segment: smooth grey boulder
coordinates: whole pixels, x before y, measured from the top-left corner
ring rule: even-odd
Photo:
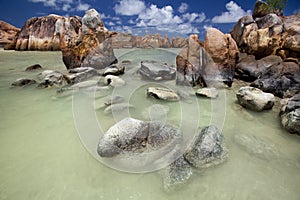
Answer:
[[[225,145],[223,138],[223,136],[217,127],[213,125],[209,125],[211,126],[204,127],[199,134],[195,139],[193,143],[190,147],[184,154],[184,158],[193,166],[197,168],[205,168],[216,165],[222,163],[227,159],[228,155],[228,151]]]
[[[190,165],[185,159],[183,156],[181,156],[178,158],[167,167],[163,175],[163,181],[165,190],[169,191],[177,188],[182,185],[187,183],[187,182],[191,177],[193,173],[192,171],[192,167]]]
[[[139,68],[138,72],[143,78],[152,80],[156,81],[169,80],[175,79],[176,75],[176,71],[174,67],[169,66],[165,63],[158,62],[156,61],[143,61],[142,60],[140,70]]]
[[[125,85],[126,83],[123,79],[117,76],[111,75],[107,75],[107,76],[100,78],[99,82],[97,82],[101,85],[109,85],[115,88],[116,87],[120,87]]]
[[[273,107],[275,100],[275,98],[273,94],[264,92],[259,89],[253,87],[247,86],[243,87],[241,87],[237,93],[236,96],[239,104],[246,108],[256,111],[260,111],[268,109],[270,109]]]
[[[179,129],[169,125],[158,122],[147,122],[132,118],[125,118],[111,127],[107,131],[100,140],[98,146],[98,154],[102,157],[113,157],[122,154],[127,154],[149,152],[158,150],[165,147],[169,145],[172,147],[177,144],[182,142],[182,134]]]
[[[180,99],[179,95],[174,91],[170,89],[157,87],[149,87],[147,90],[147,95],[154,98],[167,101],[179,101]]]
[[[17,87],[23,87],[33,84],[37,83],[36,82],[35,80],[26,78],[20,78],[18,79],[11,84],[12,86]]]
[[[281,123],[286,130],[293,134],[297,134],[300,135],[300,93],[299,93],[291,98],[285,100],[282,103],[281,112],[280,110]]]
[[[201,88],[196,91],[196,95],[202,97],[212,98],[214,99],[218,97],[218,91],[217,89],[212,87],[213,88]]]

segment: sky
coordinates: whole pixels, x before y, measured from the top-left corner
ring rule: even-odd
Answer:
[[[194,33],[198,34],[201,38],[205,34],[205,30],[209,27],[213,27],[217,28],[223,32],[228,33],[239,19],[247,14],[251,14],[256,0],[163,0],[20,0],[16,1],[4,0],[0,0],[0,19],[20,28],[22,27],[26,20],[32,17],[38,17],[52,14],[56,14],[64,16],[72,16],[74,15],[83,16],[86,10],[93,8],[99,12],[106,27],[110,30],[135,34],[142,34],[155,32],[168,33],[175,33],[184,36]],[[290,15],[300,12],[300,0],[289,0],[284,11],[284,15]]]

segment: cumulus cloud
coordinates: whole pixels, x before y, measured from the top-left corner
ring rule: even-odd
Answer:
[[[212,19],[212,23],[233,23],[237,22],[240,18],[248,14],[251,14],[251,10],[245,11],[238,5],[233,1],[228,2],[226,5],[227,12],[223,12],[221,15],[213,17]]]
[[[199,23],[203,22],[206,18],[206,16],[203,12],[201,13],[187,13],[182,15],[183,20],[189,21],[190,23],[194,22]]]
[[[187,11],[188,7],[189,7],[187,3],[181,3],[180,7],[178,8],[178,12],[183,13]]]
[[[86,3],[82,3],[82,1],[68,0],[28,0],[29,2],[36,3],[44,3],[42,4],[46,7],[50,7],[56,10],[62,10],[66,12],[78,11],[83,11],[87,10],[91,7],[90,5]]]
[[[117,14],[129,16],[137,15],[141,13],[146,7],[144,2],[140,0],[121,0],[120,2],[115,5],[114,9],[116,13]]]

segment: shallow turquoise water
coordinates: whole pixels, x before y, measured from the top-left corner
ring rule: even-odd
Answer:
[[[299,187],[300,181],[300,138],[289,134],[281,128],[276,109],[260,113],[256,113],[242,109],[235,103],[235,94],[237,87],[224,91],[226,96],[221,102],[214,102],[204,99],[196,99],[196,102],[166,103],[170,110],[166,120],[170,123],[187,128],[195,124],[200,126],[208,124],[213,120],[221,126],[224,120],[223,132],[229,151],[229,157],[228,161],[214,168],[201,171],[195,171],[191,180],[179,190],[168,192],[164,192],[162,179],[158,172],[139,174],[125,173],[110,168],[100,162],[91,155],[83,145],[77,132],[78,124],[75,124],[72,96],[61,97],[57,95],[55,88],[37,89],[33,86],[22,88],[10,88],[10,84],[16,79],[22,77],[36,77],[37,72],[24,72],[27,66],[38,63],[46,69],[53,69],[66,71],[62,62],[60,52],[17,52],[0,50],[0,162],[0,199],[112,199],[217,199],[223,200],[289,199],[294,200],[299,199],[300,193]],[[128,111],[130,115],[137,118],[146,119],[144,112],[147,107],[160,102],[145,97],[146,82],[142,82],[135,73],[139,60],[150,59],[161,60],[171,64],[175,62],[173,52],[179,50],[134,50],[126,54],[127,50],[116,50],[119,60],[131,60],[132,64],[126,69],[126,73],[123,77],[127,82],[127,86],[140,86],[135,88],[125,86],[119,92],[128,97],[129,101],[134,107]],[[94,115],[105,132],[114,123],[114,118],[110,115],[97,110]],[[248,144],[244,145],[238,142],[241,135],[245,135],[255,139]],[[84,127],[92,145],[97,142],[91,134],[89,138],[89,127]],[[102,99],[96,99],[95,104],[101,103]],[[194,107],[195,111],[190,111],[190,107]],[[225,108],[226,116],[221,112]],[[172,80],[166,84],[173,85]],[[123,118],[121,114],[115,118]]]

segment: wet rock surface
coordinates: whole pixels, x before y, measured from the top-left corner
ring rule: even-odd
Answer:
[[[12,86],[17,87],[23,87],[33,84],[37,83],[36,80],[32,79],[24,78],[20,78],[18,79],[11,84]]]
[[[252,87],[246,86],[240,88],[236,95],[238,100],[238,103],[244,107],[255,111],[261,111],[266,109],[270,109],[273,107],[275,100],[275,98],[273,94],[269,93],[265,93],[259,89]]]
[[[196,95],[202,97],[212,98],[214,99],[218,97],[218,90],[215,88],[201,88],[196,91]]]
[[[300,135],[300,93],[291,98],[283,100],[281,109],[280,114],[281,122],[284,128],[291,133]]]

